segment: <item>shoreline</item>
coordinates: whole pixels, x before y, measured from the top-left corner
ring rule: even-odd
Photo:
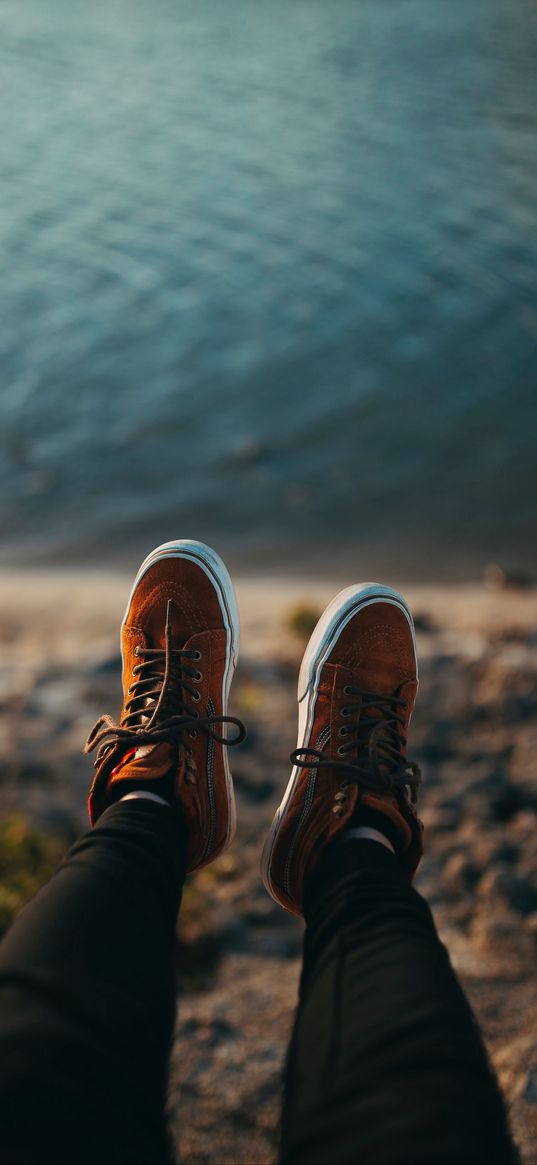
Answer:
[[[220,554],[233,577],[254,580],[297,580],[313,577],[322,585],[340,581],[342,587],[352,581],[375,578],[391,585],[424,586],[480,585],[490,567],[504,571],[509,578],[522,578],[528,586],[537,586],[537,559],[528,550],[528,542],[523,546],[496,544],[485,546],[476,545],[469,551],[460,546],[455,553],[440,539],[412,541],[410,537],[368,538],[365,531],[362,538],[343,539],[336,534],[329,536],[322,529],[294,538],[291,531],[283,532],[281,538],[225,537],[220,530],[202,528],[201,533],[187,530],[183,534],[208,543]],[[40,541],[30,538],[8,542],[0,551],[0,574],[33,571],[52,573],[107,573],[112,575],[133,574],[151,546],[167,541],[170,531],[160,526],[146,536],[113,543],[108,536],[81,544],[75,541],[68,545],[58,542],[49,534]]]
[[[0,568],[0,629],[11,621],[26,624],[20,631],[30,632],[31,625],[38,636],[48,638],[52,631],[68,630],[101,621],[103,634],[109,635],[121,621],[132,581],[132,573],[117,569],[61,568]],[[537,588],[490,590],[482,582],[419,584],[390,580],[390,584],[403,593],[419,623],[427,619],[432,627],[494,635],[507,621],[510,629],[524,631],[537,630]],[[268,633],[270,645],[274,650],[274,632],[284,632],[286,618],[293,608],[302,604],[320,612],[335,594],[352,580],[334,577],[332,581],[302,576],[239,574],[233,579],[238,601],[243,635],[252,636],[252,646]]]

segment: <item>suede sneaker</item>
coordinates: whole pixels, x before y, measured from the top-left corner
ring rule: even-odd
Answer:
[[[410,880],[422,856],[422,825],[415,812],[420,778],[419,767],[406,761],[406,735],[419,683],[413,617],[400,593],[375,583],[346,588],[327,607],[310,638],[301,666],[298,685],[299,725],[297,748],[290,756],[294,767],[283,799],[276,813],[262,856],[262,877],[270,895],[291,913],[302,915],[304,886],[326,846],[352,824],[371,824],[387,833]]]
[[[236,816],[233,786],[226,748],[243,740],[246,732],[240,721],[227,715],[228,694],[238,655],[239,625],[237,606],[229,573],[218,555],[205,544],[184,539],[158,546],[142,563],[134,582],[121,629],[121,650],[123,666],[123,706],[118,723],[106,714],[96,722],[85,747],[86,753],[97,747],[96,772],[89,798],[89,813],[92,826],[109,805],[132,790],[145,789],[181,805],[188,829],[187,868],[189,872],[209,863],[229,845],[234,833]],[[231,724],[239,729],[233,740],[226,737],[226,727]]]

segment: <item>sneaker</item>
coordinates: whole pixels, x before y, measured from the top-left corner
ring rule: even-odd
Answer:
[[[191,871],[209,863],[228,846],[234,834],[236,817],[234,793],[226,750],[228,745],[240,743],[246,732],[241,722],[227,715],[228,694],[238,655],[240,622],[230,574],[217,554],[203,543],[181,539],[158,546],[142,563],[134,582],[121,629],[121,648],[123,667],[123,706],[118,724],[107,714],[96,722],[85,747],[86,753],[97,747],[96,772],[89,798],[90,819],[92,826],[107,807],[130,791],[141,788],[180,804],[186,820],[188,833],[187,871]],[[226,726],[232,724],[239,729],[233,740],[226,738]]]
[[[383,824],[410,879],[422,857],[422,825],[416,814],[417,792],[420,780],[419,767],[406,761],[406,736],[418,685],[416,647],[412,616],[400,593],[376,583],[345,588],[329,604],[311,636],[301,666],[298,685],[299,725],[297,748],[290,756],[294,767],[283,799],[276,813],[262,857],[262,878],[270,895],[291,913],[302,915],[304,886],[326,846],[351,824],[367,821]]]

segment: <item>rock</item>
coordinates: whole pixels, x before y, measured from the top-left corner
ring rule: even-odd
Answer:
[[[21,763],[18,771],[17,778],[21,783],[34,782],[42,783],[49,785],[54,778],[54,773],[52,768],[47,762],[36,759],[29,759]]]
[[[520,855],[520,847],[513,841],[506,837],[499,839],[485,830],[474,842],[472,856],[476,865],[483,871],[494,865],[503,864],[511,864],[517,861]]]
[[[507,949],[516,947],[520,928],[520,920],[504,905],[503,909],[491,911],[488,907],[479,909],[473,916],[471,932],[473,941],[479,950],[499,956]]]
[[[513,908],[523,915],[528,915],[537,910],[537,886],[533,878],[525,874],[511,874],[507,890],[509,902]]]
[[[533,577],[527,572],[516,569],[505,568],[495,563],[491,563],[484,568],[483,575],[483,580],[487,589],[491,591],[502,591],[507,589],[518,590],[528,590],[532,588],[534,584]]]
[[[425,805],[420,814],[426,829],[432,831],[447,832],[455,830],[459,823],[461,814],[459,810],[452,808],[445,808]]]
[[[95,678],[99,679],[103,677],[115,677],[121,674],[122,666],[121,654],[115,651],[111,653],[107,653],[91,661],[84,670],[84,676],[91,679]]]
[[[522,1093],[522,1097],[525,1101],[533,1104],[537,1104],[537,1069],[533,1069],[528,1074],[524,1088]]]
[[[479,879],[481,872],[476,864],[466,852],[455,852],[449,857],[444,866],[442,875],[443,885],[449,893],[457,896],[465,894],[475,886]]]
[[[537,942],[537,911],[533,911],[528,914],[525,918],[525,924],[530,933],[534,936]]]
[[[514,911],[522,915],[528,915],[537,910],[537,886],[534,879],[528,874],[516,874],[507,863],[498,863],[486,872],[479,883],[478,894],[481,899],[496,900],[508,905]]]
[[[528,806],[527,795],[519,786],[506,782],[490,800],[490,807],[491,813],[494,819],[500,821],[509,821],[515,814]]]
[[[430,614],[423,612],[413,612],[413,621],[416,632],[424,634],[429,634],[434,633],[437,629],[437,624]]]
[[[234,783],[237,790],[243,796],[256,803],[264,802],[269,798],[273,797],[275,789],[275,784],[273,780],[251,779],[242,774],[234,770]]]
[[[533,808],[531,809],[525,809],[516,813],[510,823],[511,832],[520,837],[529,836],[533,842],[537,834],[537,814]]]

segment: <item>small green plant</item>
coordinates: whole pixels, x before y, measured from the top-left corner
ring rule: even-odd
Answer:
[[[318,621],[320,614],[317,608],[305,601],[301,601],[288,611],[285,622],[288,631],[289,630],[304,642],[308,640],[314,629]]]
[[[239,707],[245,715],[248,713],[254,715],[262,708],[267,696],[262,686],[255,683],[250,682],[248,683],[243,683],[235,694],[235,698]]]
[[[65,843],[56,837],[52,837],[33,828],[23,816],[13,815],[0,820],[0,936],[4,933],[24,905],[51,876],[65,852]]]
[[[226,852],[208,867],[202,869],[187,879],[183,892],[179,924],[179,935],[184,942],[194,942],[213,931],[216,925],[215,896],[215,889],[218,885],[228,882],[236,877],[238,868],[235,856]]]

